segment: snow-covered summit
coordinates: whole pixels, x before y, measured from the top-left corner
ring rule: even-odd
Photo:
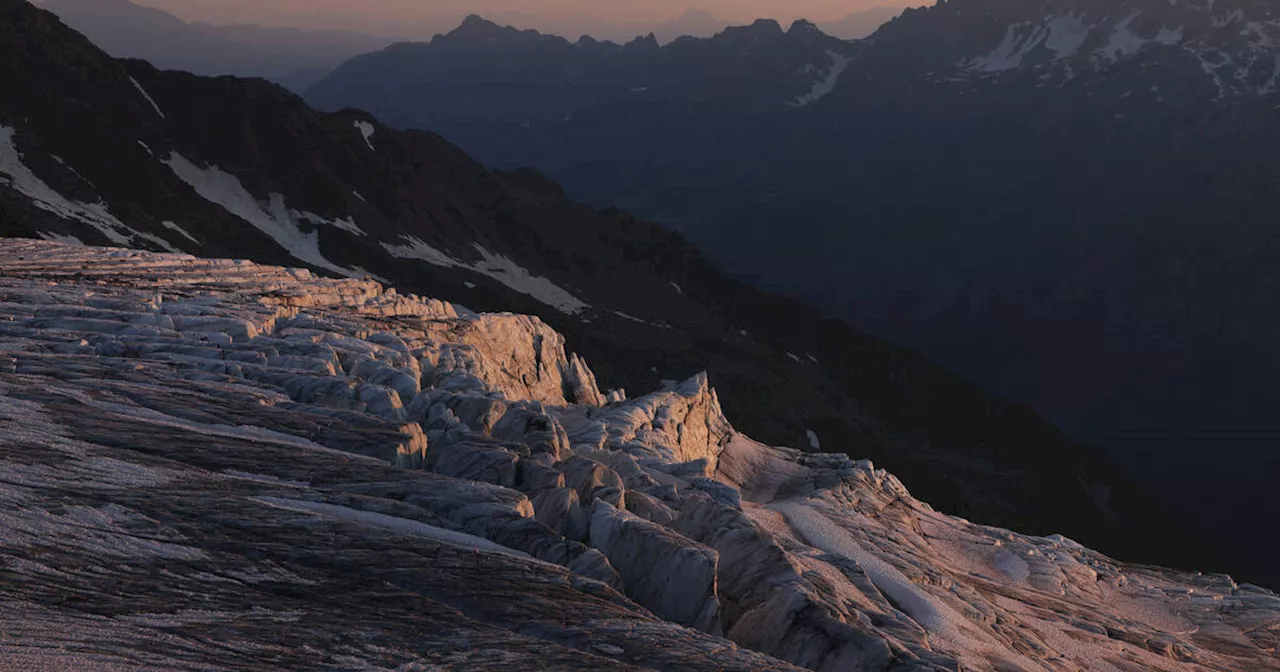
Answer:
[[[1275,94],[1280,65],[1280,11],[1273,4],[1238,0],[1126,0],[1106,3],[1087,0],[1043,0],[1039,2],[1005,2],[1001,0],[955,0],[924,11],[939,13],[941,19],[964,25],[965,36],[985,36],[969,43],[957,63],[962,71],[978,78],[1029,69],[1052,81],[1063,81],[1135,62],[1145,62],[1144,68],[1170,67],[1183,62],[1193,66],[1209,79],[1220,95]]]

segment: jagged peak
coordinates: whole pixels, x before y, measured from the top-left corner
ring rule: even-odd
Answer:
[[[530,29],[524,30],[509,26],[505,26],[484,18],[476,13],[466,17],[460,25],[452,31],[441,37],[448,41],[457,43],[496,42],[518,42],[550,40],[568,41],[561,37],[543,34],[536,30]]]
[[[787,32],[788,35],[794,35],[812,33],[822,33],[821,29],[814,23],[805,19],[798,19],[792,23]]]
[[[775,19],[761,18],[756,20],[751,24],[740,29],[749,34],[767,36],[774,36],[784,34],[779,22]]]
[[[659,49],[660,45],[654,33],[650,33],[643,36],[638,36],[626,44],[625,47],[631,49]]]
[[[471,14],[466,17],[458,28],[453,32],[462,31],[500,30],[504,27],[477,14]]]

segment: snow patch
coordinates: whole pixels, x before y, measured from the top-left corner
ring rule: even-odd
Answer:
[[[295,219],[299,221],[306,221],[314,224],[329,226],[359,236],[367,236],[367,233],[360,228],[351,217],[345,218],[338,218],[334,220],[327,220],[313,213],[305,211],[290,210],[290,215]]]
[[[814,83],[810,91],[806,94],[799,97],[793,102],[787,102],[791,107],[802,107],[807,106],[820,100],[832,92],[837,84],[840,77],[847,68],[850,62],[849,58],[837,52],[828,50],[827,54],[832,60],[832,65],[823,78]]]
[[[1114,63],[1121,57],[1135,54],[1143,48],[1149,41],[1139,36],[1130,29],[1130,23],[1139,16],[1140,12],[1136,12],[1115,25],[1109,38],[1108,43],[1094,53]]]
[[[141,239],[150,242],[166,252],[178,254],[183,253],[183,250],[179,249],[161,237],[151,233],[143,232],[135,232],[136,236]]]
[[[364,121],[356,121],[352,124],[360,133],[369,149],[372,151],[376,151],[372,142],[375,132],[375,128],[371,123]]]
[[[1090,34],[1091,28],[1083,23],[1082,18],[1074,13],[1053,18],[1047,25],[1049,33],[1045,41],[1045,46],[1055,53],[1056,58],[1061,59],[1071,57],[1078,53]]]
[[[1245,15],[1242,9],[1236,9],[1221,17],[1213,16],[1212,21],[1214,28],[1223,28],[1235,23],[1245,21]]]
[[[1020,34],[1021,29],[1025,27],[1027,23],[1016,23],[1009,26],[1002,42],[989,54],[974,59],[968,63],[969,69],[984,72],[1001,72],[1021,66],[1023,58],[1043,42],[1050,32],[1048,28],[1037,28],[1028,36],[1024,38]]]
[[[408,245],[393,245],[386,243],[382,243],[383,248],[393,256],[403,259],[413,259],[423,261],[440,267],[466,267],[462,262],[431,246],[415,236],[402,235],[401,237]]]
[[[613,311],[615,315],[627,320],[641,324],[649,325],[649,323],[642,319],[625,313],[620,311]]]
[[[483,260],[470,268],[475,271],[494,279],[515,290],[533,297],[567,314],[577,314],[590,306],[544,277],[534,275],[508,258],[490,253],[478,244],[474,244],[475,249],[481,254]]]
[[[683,295],[683,291],[680,285],[674,282],[669,283],[672,287],[678,294]]]
[[[75,236],[59,234],[51,232],[38,232],[39,237],[44,240],[52,242],[56,242],[65,244],[78,245],[82,246],[85,244]]]
[[[133,77],[129,77],[129,80],[132,84],[151,106],[162,119],[167,117],[155,101],[143,87]]]
[[[1173,46],[1179,44],[1183,41],[1184,33],[1184,27],[1179,27],[1175,29],[1171,29],[1166,27],[1162,27],[1154,39],[1155,42],[1168,46]]]
[[[236,176],[220,170],[216,165],[203,170],[176,152],[171,152],[167,165],[203,198],[247,222],[272,239],[296,258],[314,266],[325,269],[346,277],[362,277],[356,271],[339,266],[326,259],[320,252],[318,231],[302,233],[298,221],[286,206],[283,195],[271,192],[268,202],[260,203],[243,186]]]
[[[815,431],[811,429],[806,429],[806,437],[811,448],[815,451],[821,451],[821,443],[819,438]]]
[[[397,258],[421,260],[441,267],[467,269],[498,281],[509,288],[532,297],[567,314],[577,314],[591,306],[544,277],[536,276],[506,257],[492,253],[477,243],[472,245],[480,255],[481,260],[473,264],[466,263],[430,246],[420,239],[410,236],[401,236],[408,245],[394,245],[382,243],[383,248]]]
[[[29,198],[35,207],[67,220],[76,221],[91,226],[114,244],[127,248],[134,237],[141,236],[139,232],[126,225],[111,214],[105,204],[73,201],[61,195],[37,176],[22,162],[22,158],[14,143],[15,129],[0,126],[0,182]]]
[[[177,224],[171,221],[161,221],[162,226],[179,234],[196,244],[200,244],[200,241],[195,238],[189,233]]]

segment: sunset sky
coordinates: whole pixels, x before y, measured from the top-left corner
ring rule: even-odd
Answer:
[[[494,17],[526,15],[562,21],[569,19],[591,19],[639,25],[675,18],[693,6],[729,21],[743,22],[762,17],[775,18],[785,23],[798,18],[827,21],[841,18],[853,12],[881,5],[905,6],[925,3],[906,0],[478,0],[135,0],[140,4],[156,6],[176,14],[185,19],[223,23],[239,22],[312,28],[395,31],[417,25],[442,26],[473,13]]]

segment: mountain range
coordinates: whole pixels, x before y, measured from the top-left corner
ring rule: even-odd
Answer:
[[[1213,561],[1095,449],[1072,441],[1026,408],[1002,401],[911,353],[725,276],[680,236],[623,212],[578,204],[537,171],[492,172],[434,134],[389,129],[356,109],[322,114],[271,82],[160,71],[142,61],[116,60],[26,0],[0,0],[0,86],[15,94],[0,100],[0,552],[0,666],[16,669],[268,671],[330,669],[434,669],[905,672],[1031,669],[1280,670],[1280,595],[1223,574],[1181,571],[1131,560],[1211,568]],[[941,511],[919,499],[908,486],[940,496]],[[865,456],[902,467],[906,483]],[[1084,546],[1064,531],[1104,546],[1120,558]],[[982,524],[1002,520],[1037,535]]]
[[[387,46],[392,39],[349,31],[309,31],[287,28],[246,25],[214,25],[203,23],[188,23],[162,10],[124,0],[43,0],[42,7],[55,13],[72,28],[90,35],[96,45],[116,57],[143,59],[168,69],[183,70],[202,75],[233,75],[265,78],[301,92],[350,57]]]
[[[771,444],[806,446],[877,459],[940,509],[981,522],[1032,532],[1067,534],[1125,559],[1209,568],[1221,565],[1096,449],[1071,440],[1028,409],[996,398],[911,352],[865,336],[794,301],[770,295],[724,275],[683,237],[616,209],[598,209],[569,200],[559,186],[534,170],[492,173],[455,146],[430,133],[392,130],[362,111],[320,113],[270,82],[159,71],[145,62],[113,59],[51,17],[19,3],[7,10],[1,42],[4,86],[20,93],[0,103],[0,234],[304,265],[328,275],[379,278],[407,292],[448,296],[472,309],[536,313],[565,335],[569,350],[591,358],[603,386],[649,390],[705,370],[724,397],[725,414],[739,428]]]
[[[1247,1],[954,0],[906,12],[860,42],[835,39],[806,21],[785,28],[767,19],[706,38],[618,45],[508,30],[475,16],[444,38],[355,57],[305,93],[320,110],[359,106],[395,128],[432,128],[493,168],[536,165],[578,200],[621,208],[675,227],[736,278],[795,298],[874,336],[906,345],[1006,397],[1028,403],[1074,435],[1097,444],[1255,576],[1275,577],[1273,542],[1255,546],[1253,510],[1280,517],[1268,484],[1279,475],[1280,354],[1275,350],[1278,240],[1271,219],[1277,136],[1273,125],[1280,57],[1280,23],[1271,4]]]

